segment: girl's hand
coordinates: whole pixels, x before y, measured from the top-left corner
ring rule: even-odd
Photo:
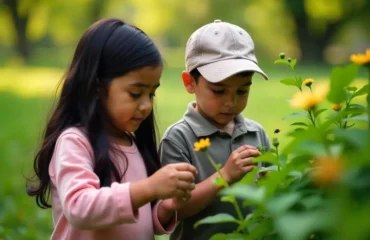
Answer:
[[[194,179],[197,172],[195,167],[190,164],[184,163],[177,163],[173,164],[169,164],[159,169],[156,173],[149,177],[150,186],[156,199],[160,199],[175,198],[171,206],[174,207],[182,205],[182,201],[186,199],[186,202],[190,197],[190,192],[195,188]]]

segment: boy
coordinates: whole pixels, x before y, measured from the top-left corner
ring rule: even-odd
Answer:
[[[269,140],[263,128],[257,123],[240,115],[246,106],[254,72],[261,74],[267,80],[267,75],[258,67],[256,58],[254,54],[254,43],[248,33],[240,27],[218,20],[202,27],[193,33],[187,43],[186,50],[186,70],[182,75],[183,82],[188,93],[195,94],[196,101],[189,104],[188,109],[182,120],[169,127],[165,133],[160,146],[160,156],[162,165],[177,162],[189,162],[199,170],[195,180],[196,185],[191,198],[178,212],[178,217],[181,221],[170,239],[199,240],[208,239],[216,233],[230,233],[237,229],[235,224],[223,224],[201,225],[194,230],[194,223],[206,217],[222,213],[227,213],[236,216],[235,210],[231,204],[222,202],[217,194],[222,189],[213,184],[212,179],[217,178],[217,172],[212,166],[204,153],[194,151],[194,143],[201,138],[210,138],[211,144],[208,151],[212,158],[223,166],[220,172],[230,185],[237,182],[254,167],[252,160],[261,154],[255,147],[265,146],[269,149]],[[251,212],[251,208],[243,208],[243,217]]]

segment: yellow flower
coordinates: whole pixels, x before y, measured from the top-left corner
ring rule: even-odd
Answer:
[[[355,63],[358,64],[365,64],[370,63],[370,49],[367,49],[365,54],[353,54],[350,56],[350,60]]]
[[[303,81],[303,85],[309,87],[313,84],[314,80],[310,78],[307,79]]]
[[[313,165],[313,170],[312,174],[314,182],[320,186],[327,186],[337,182],[339,179],[343,171],[343,161],[337,157],[333,157],[327,156],[328,157],[324,157],[317,159],[315,159]]]
[[[336,111],[340,111],[342,109],[343,105],[341,104],[333,104],[332,106],[332,110]]]
[[[211,145],[210,140],[209,138],[205,138],[204,140],[203,138],[201,139],[197,142],[194,143],[194,150],[197,151],[203,151],[205,150]]]
[[[306,110],[310,109],[314,107],[320,103],[325,99],[327,95],[329,90],[327,85],[319,84],[312,90],[314,91],[310,92],[297,92],[293,97],[290,103],[292,107],[297,108],[306,109]]]

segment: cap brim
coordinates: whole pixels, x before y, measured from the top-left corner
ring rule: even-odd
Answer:
[[[229,77],[242,72],[249,71],[256,72],[260,74],[268,81],[268,76],[261,70],[255,62],[245,59],[228,59],[208,64],[197,68],[200,73],[201,73],[203,77],[209,81],[214,83],[222,81]]]

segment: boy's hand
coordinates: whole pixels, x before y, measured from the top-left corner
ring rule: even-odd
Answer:
[[[252,171],[255,166],[252,162],[254,157],[260,156],[261,154],[255,147],[248,145],[243,145],[237,149],[232,152],[224,167],[220,170],[222,175],[229,184],[232,184],[238,181],[248,172]]]
[[[186,191],[183,196],[179,197],[175,197],[168,199],[167,199],[163,201],[163,205],[164,205],[166,209],[171,210],[177,210],[182,208],[187,202],[191,197],[191,191]]]

